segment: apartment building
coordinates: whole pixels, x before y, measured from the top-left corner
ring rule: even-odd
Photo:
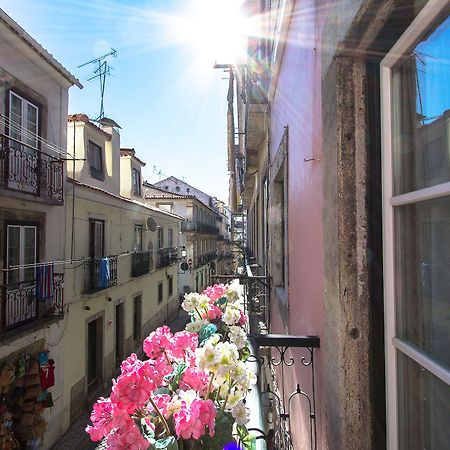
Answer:
[[[183,222],[181,223],[180,248],[184,250],[184,255],[178,266],[179,276],[178,290],[180,295],[192,291],[201,291],[211,283],[212,276],[217,270],[219,229],[217,225],[219,214],[217,210],[210,205],[214,205],[213,200],[204,193],[202,197],[206,204],[195,195],[190,193],[195,189],[191,186],[185,186],[182,194],[181,187],[183,182],[179,181],[175,184],[175,177],[169,177],[174,183],[171,188],[170,182],[162,182],[158,183],[162,188],[146,182],[143,185],[145,202],[150,205],[176,214],[183,217]],[[180,193],[170,192],[170,188],[176,191],[178,186]]]
[[[66,253],[74,262],[67,266],[66,284],[69,298],[67,321],[63,342],[65,355],[64,364],[64,428],[74,421],[88,404],[99,395],[116,372],[121,361],[132,352],[140,353],[142,341],[152,330],[174,318],[179,308],[177,266],[181,216],[145,203],[141,187],[141,169],[144,163],[137,158],[134,149],[120,149],[119,125],[106,117],[96,124],[83,114],[69,116],[67,126],[68,145],[74,144],[75,164],[68,164],[68,180],[66,196],[66,212],[67,230]]]
[[[66,120],[68,105],[68,91],[71,86],[82,87],[79,81],[5,13],[0,9],[0,253],[1,286],[0,291],[0,369],[2,380],[2,395],[0,401],[0,448],[6,448],[12,434],[24,448],[32,442],[47,446],[53,443],[59,431],[49,425],[57,421],[63,410],[64,356],[59,343],[64,333],[67,315],[64,266],[65,254],[65,230],[66,160],[72,156],[66,153]],[[44,384],[41,378],[42,374],[50,374]]]
[[[315,449],[446,449],[449,441],[450,397],[449,345],[450,339],[448,282],[450,253],[448,244],[449,216],[449,116],[450,2],[446,0],[325,2],[285,1],[276,2],[251,0],[244,2],[244,12],[261,26],[260,32],[249,38],[246,67],[230,67],[228,122],[231,203],[238,214],[244,214],[245,242],[266,281],[267,331],[278,335],[294,337],[279,362],[294,367],[280,390],[280,406],[270,409],[272,421],[267,437],[276,448]],[[296,336],[315,336],[314,360],[306,348]],[[271,386],[281,382],[278,371]],[[292,401],[298,392],[305,401]],[[313,362],[313,378],[308,372]]]

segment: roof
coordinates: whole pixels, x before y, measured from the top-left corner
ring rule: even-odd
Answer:
[[[170,192],[155,186],[148,182],[144,180],[143,185],[144,187],[148,187],[156,190],[161,193],[155,194],[150,194],[144,195],[144,198],[149,199],[155,200],[174,199],[188,199],[195,200],[205,207],[209,209],[216,214],[219,212],[204,203],[200,200],[194,195],[187,195]]]
[[[68,115],[67,120],[69,122],[84,122],[85,124],[90,126],[96,130],[104,134],[108,139],[109,140],[111,140],[111,135],[91,121],[87,115],[82,113],[76,113],[78,114],[74,114]]]
[[[120,148],[120,155],[123,156],[130,156],[143,166],[144,166],[147,164],[141,160],[136,156],[134,148]]]
[[[174,180],[179,183],[189,187],[208,197],[212,198],[214,197],[210,195],[193,186],[186,182],[181,180],[174,176],[171,176],[159,181],[158,184],[162,184],[167,180]]]
[[[82,83],[60,63],[41,45],[33,38],[8,15],[4,10],[0,9],[0,21],[4,23],[8,28],[20,38],[33,50],[68,81],[73,85],[75,85],[80,88],[83,88]]]
[[[169,212],[148,204],[144,203],[131,199],[118,195],[111,193],[105,190],[79,181],[72,178],[68,177],[68,181],[78,186],[86,188],[109,196],[125,202],[135,204],[155,212],[165,215],[170,216],[177,219],[184,220],[184,218],[174,213]]]

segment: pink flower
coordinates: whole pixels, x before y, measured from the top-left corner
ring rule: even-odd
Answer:
[[[141,376],[138,371],[133,371],[128,373],[120,375],[117,380],[113,380],[113,385],[111,397],[112,401],[117,404],[120,409],[123,409],[130,413],[139,408],[142,408],[152,392],[156,387],[153,381],[147,376]]]
[[[150,444],[142,435],[136,425],[131,421],[128,427],[118,429],[112,434],[108,435],[107,444],[109,449],[122,450],[146,450],[149,448]]]
[[[223,313],[222,309],[215,305],[209,305],[207,315],[209,320],[211,320],[220,319]]]
[[[214,424],[216,413],[213,402],[210,400],[204,400],[197,398],[188,406],[187,406],[186,402],[182,402],[182,408],[173,415],[175,425],[175,429],[177,436],[186,439],[195,438],[193,439],[198,439],[205,434],[205,427],[208,427],[210,436],[214,436]]]
[[[191,333],[187,331],[181,331],[176,333],[173,337],[170,353],[173,357],[184,360],[187,352],[194,352],[198,345],[198,335],[195,333]]]
[[[93,406],[93,409],[90,418],[94,426],[87,426],[86,431],[90,436],[92,441],[99,441],[105,436],[109,434],[114,427],[113,421],[113,417],[115,406],[111,401],[110,398],[102,398],[101,396]]]
[[[202,396],[206,393],[210,379],[206,372],[201,370],[196,367],[188,367],[180,380],[179,387],[184,390],[189,390],[191,389],[197,391],[200,396]]]
[[[241,310],[240,313],[240,318],[238,324],[242,326],[246,324],[248,321],[248,315],[246,314]]]
[[[143,345],[143,349],[149,358],[156,358],[160,356],[162,352],[169,349],[173,346],[172,341],[173,335],[170,330],[169,326],[163,325],[165,326],[160,327],[151,333],[144,341]]]
[[[227,290],[226,286],[222,284],[217,284],[208,287],[204,290],[203,294],[207,295],[210,299],[211,301],[215,302],[226,294]]]

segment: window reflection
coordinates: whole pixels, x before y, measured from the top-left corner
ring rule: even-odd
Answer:
[[[397,295],[399,301],[397,317],[398,334],[400,338],[407,340],[415,345],[428,354],[437,362],[450,368],[450,354],[448,345],[450,338],[450,197],[401,207],[396,211],[397,259],[398,268]]]
[[[450,180],[450,33],[450,16],[411,51],[393,71],[393,119],[394,123],[393,132],[395,181],[395,195],[434,185]]]

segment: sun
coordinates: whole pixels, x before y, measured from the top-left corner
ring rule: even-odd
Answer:
[[[190,11],[179,17],[175,32],[178,40],[190,46],[199,62],[210,65],[216,63],[235,64],[243,62],[245,58],[246,38],[250,33],[248,22],[242,14],[242,6],[243,0],[191,0],[190,5]]]

